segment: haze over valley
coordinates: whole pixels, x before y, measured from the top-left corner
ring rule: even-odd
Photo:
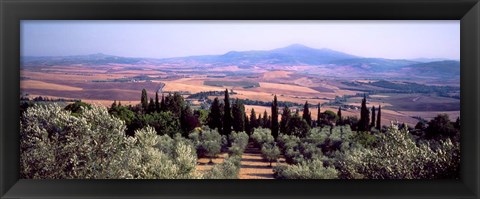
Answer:
[[[382,106],[385,111],[384,124],[397,120],[414,126],[420,119],[429,119],[440,113],[448,113],[452,119],[458,117],[460,108],[459,97],[460,65],[458,60],[440,59],[393,59],[362,57],[326,48],[316,49],[299,43],[269,50],[231,51],[223,54],[166,58],[132,58],[99,53],[95,54],[72,56],[25,56],[21,58],[21,82],[22,94],[32,98],[40,96],[51,98],[75,99],[109,106],[115,100],[125,104],[138,104],[140,93],[144,87],[151,95],[160,90],[164,94],[177,92],[181,94],[195,107],[207,106],[214,97],[219,96],[211,91],[221,92],[229,88],[234,94],[230,97],[246,100],[246,109],[254,108],[259,112],[265,110],[269,111],[269,104],[276,93],[279,101],[291,103],[291,109],[299,108],[307,101],[311,106],[314,117],[316,104],[320,104],[326,109],[336,110],[340,106],[345,108],[345,115],[358,115],[361,99],[365,93],[369,96],[368,106]]]

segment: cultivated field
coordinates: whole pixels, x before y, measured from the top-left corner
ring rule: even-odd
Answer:
[[[233,99],[237,98],[253,100],[264,102],[271,102],[276,94],[279,101],[289,102],[303,104],[307,101],[312,105],[332,102],[336,97],[351,96],[364,93],[361,89],[342,84],[346,80],[319,77],[298,73],[293,70],[276,70],[270,71],[258,70],[256,74],[247,75],[231,76],[223,74],[224,71],[233,72],[237,70],[237,66],[220,67],[210,71],[216,73],[208,74],[197,74],[194,69],[171,66],[166,66],[164,72],[156,66],[135,66],[116,64],[118,65],[86,66],[56,66],[22,69],[20,86],[23,94],[27,94],[31,97],[42,96],[50,98],[79,99],[86,102],[109,106],[115,100],[127,105],[139,103],[141,90],[145,88],[150,97],[154,98],[154,93],[164,86],[162,91],[167,93],[180,92],[186,97],[199,92],[232,90],[236,93],[229,96]],[[387,124],[392,121],[404,122],[413,126],[419,121],[412,117],[432,118],[440,113],[448,113],[453,120],[459,116],[460,103],[458,99],[443,97],[427,94],[378,93],[369,96],[367,102],[367,108],[382,106],[382,123]],[[359,109],[362,97],[349,97],[346,101],[340,103],[351,107],[342,109],[343,116],[354,116],[359,117]],[[258,114],[263,114],[264,110],[271,116],[271,110],[270,106],[245,105],[248,116],[252,107]],[[338,105],[322,107],[322,112],[329,109],[337,113]],[[315,120],[317,116],[317,110],[313,106],[310,110]],[[368,86],[362,89],[370,89],[385,90],[385,89]],[[302,106],[291,107],[292,112],[299,108],[301,115]],[[208,96],[209,100],[218,97],[223,101],[223,96]],[[371,80],[356,80],[356,82],[367,83],[372,82]],[[193,104],[198,105],[201,103],[193,100]]]

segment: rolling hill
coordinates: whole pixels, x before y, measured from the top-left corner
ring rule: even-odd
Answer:
[[[145,65],[156,66],[160,69],[165,66],[174,66],[180,68],[193,68],[196,70],[207,68],[211,68],[231,66],[237,66],[242,70],[273,70],[296,70],[294,66],[307,66],[314,71],[319,70],[318,74],[326,71],[335,74],[340,74],[347,69],[350,74],[358,74],[363,77],[366,74],[387,74],[401,77],[407,74],[420,78],[425,77],[459,79],[460,69],[460,65],[459,61],[446,60],[439,61],[425,62],[402,59],[369,58],[357,56],[325,48],[319,49],[312,48],[301,44],[293,44],[285,47],[268,50],[236,51],[232,51],[219,55],[210,55],[181,57],[157,59],[151,58],[135,58],[107,55],[99,53],[90,55],[68,56],[42,57],[21,57],[21,66],[26,68],[30,67],[62,65],[60,66],[77,65],[92,67],[99,65],[120,64],[140,66]],[[423,58],[424,61],[429,59]]]

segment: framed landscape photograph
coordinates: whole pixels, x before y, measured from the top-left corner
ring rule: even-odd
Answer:
[[[197,198],[226,197],[301,197],[388,197],[479,198],[478,153],[479,6],[477,1],[446,1],[338,2],[320,1],[236,2],[192,1],[180,2],[158,1],[98,1],[89,2],[67,1],[2,1],[1,102],[1,198],[60,197],[128,197],[192,197]]]

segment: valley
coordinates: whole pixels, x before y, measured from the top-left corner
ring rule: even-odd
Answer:
[[[274,95],[278,96],[278,101],[291,103],[289,108],[302,110],[306,100],[310,104],[312,117],[316,118],[316,106],[321,103],[322,109],[336,112],[341,106],[344,116],[358,116],[360,112],[359,108],[364,93],[368,99],[367,108],[382,106],[382,123],[387,125],[391,121],[398,121],[413,126],[422,118],[428,120],[440,113],[448,113],[453,120],[460,115],[459,84],[459,70],[450,69],[444,74],[446,66],[457,67],[456,61],[443,61],[425,64],[403,60],[365,59],[330,51],[323,52],[323,59],[312,59],[320,55],[304,56],[318,52],[302,46],[293,45],[285,48],[275,50],[273,55],[266,52],[234,52],[220,56],[159,59],[124,58],[99,54],[84,56],[57,58],[24,58],[22,62],[20,83],[22,95],[31,98],[41,96],[51,98],[78,99],[86,102],[110,106],[114,100],[126,105],[137,105],[140,100],[141,90],[145,88],[152,99],[157,90],[166,95],[177,92],[184,96],[194,108],[208,107],[209,103],[216,97],[223,99],[222,95],[201,95],[197,97],[200,92],[222,92],[226,89],[232,92],[231,99],[244,99],[247,113],[253,107],[258,115],[266,111],[270,115],[270,105],[265,104],[272,101]],[[276,59],[283,53],[291,53],[282,60]],[[335,56],[349,59],[343,60],[333,60]],[[435,66],[442,68],[436,72]],[[303,57],[297,59],[300,52]]]

